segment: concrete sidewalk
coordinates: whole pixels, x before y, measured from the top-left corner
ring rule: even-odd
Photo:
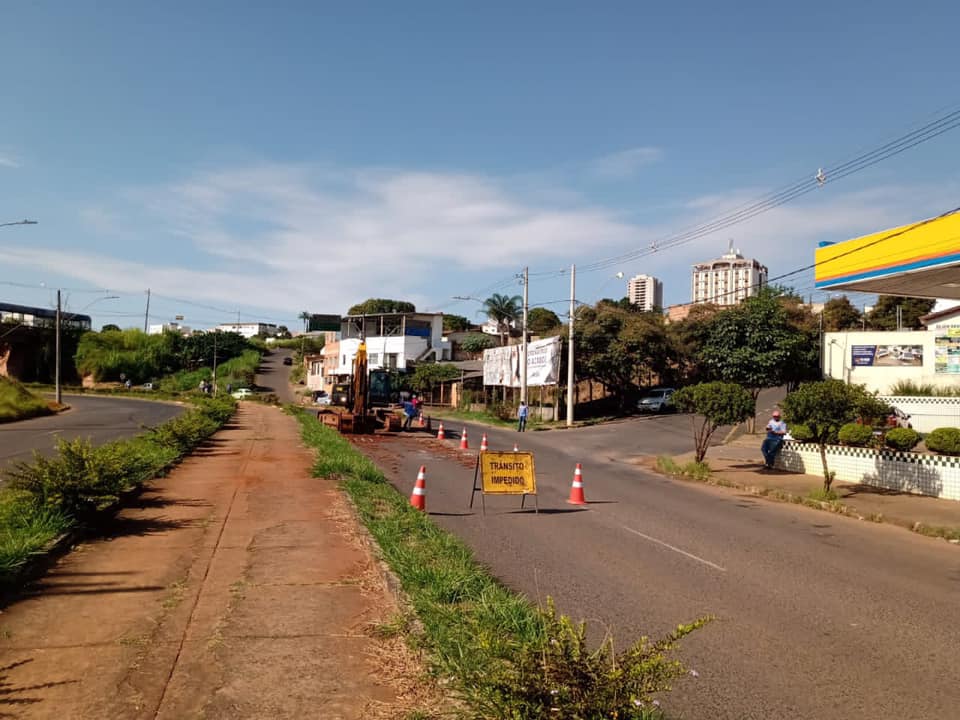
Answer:
[[[898,492],[866,485],[835,482],[832,486],[847,514],[870,520],[888,522],[929,534],[960,538],[960,502]],[[806,475],[764,469],[760,449],[762,435],[745,435],[737,438],[728,444],[709,448],[706,459],[715,479],[721,483],[767,495],[806,497],[810,491],[823,486],[823,477],[816,475]],[[675,459],[681,464],[694,458],[690,452]]]
[[[414,685],[421,671],[401,641],[374,637],[374,625],[392,619],[398,608],[378,569],[365,536],[335,483],[309,476],[315,453],[301,445],[298,422],[275,407],[244,402],[233,421],[167,477],[156,482],[110,524],[105,536],[90,540],[64,557],[52,570],[3,611],[0,621],[0,713],[3,717],[67,719],[294,718],[402,718],[421,689]]]

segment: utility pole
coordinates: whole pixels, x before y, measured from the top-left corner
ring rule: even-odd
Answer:
[[[216,329],[214,332],[214,343],[213,366],[213,396],[216,397],[217,393],[217,336],[218,332]]]
[[[57,303],[55,323],[55,402],[59,405],[62,399],[61,377],[61,292],[59,288],[57,291]]]
[[[574,327],[575,305],[575,265],[571,264],[571,272],[569,322],[568,359],[567,396],[567,407],[566,426],[571,427],[574,421]]]
[[[528,342],[527,335],[528,313],[528,294],[529,278],[528,267],[524,267],[522,279],[523,283],[523,304],[522,327],[522,343],[521,360],[522,364],[521,377],[521,389],[520,396],[521,402],[526,404],[528,399],[527,397],[528,389],[527,385],[528,377]]]
[[[147,333],[148,331],[149,311],[150,305],[151,290],[148,288],[146,292],[147,298],[146,302],[146,306],[144,326],[144,333]]]

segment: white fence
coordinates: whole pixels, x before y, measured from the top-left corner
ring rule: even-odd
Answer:
[[[829,469],[836,473],[835,479],[842,482],[859,483],[897,491],[960,501],[960,457],[954,457],[845,446],[827,446],[827,460]],[[817,445],[786,441],[776,460],[776,467],[786,471],[822,476],[822,463]]]
[[[960,427],[960,397],[927,397],[905,396],[881,396],[881,400],[896,407],[910,416],[909,422],[913,428],[919,432],[926,433],[941,427]]]

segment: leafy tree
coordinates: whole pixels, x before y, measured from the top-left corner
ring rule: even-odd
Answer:
[[[867,315],[866,320],[870,328],[876,330],[896,330],[898,326],[897,319],[897,308],[900,307],[901,319],[901,325],[903,329],[919,329],[923,326],[919,318],[931,312],[937,301],[930,299],[880,295],[872,310]]]
[[[822,311],[823,325],[823,330],[827,332],[834,332],[853,329],[861,329],[863,320],[860,312],[845,295],[838,298],[832,298],[825,303]]]
[[[830,379],[804,384],[786,396],[782,404],[787,422],[803,424],[810,432],[810,440],[818,445],[821,458],[825,490],[830,490],[834,474],[829,470],[826,455],[826,445],[836,442],[840,428],[860,417],[865,418],[883,415],[890,409],[861,386],[848,384],[840,380]]]
[[[459,343],[462,350],[469,353],[476,353],[486,349],[492,348],[496,343],[491,336],[481,333],[473,333],[463,338]]]
[[[483,302],[483,309],[488,318],[497,323],[502,345],[506,345],[506,336],[509,332],[511,324],[515,322],[520,316],[522,311],[522,298],[518,295],[511,296],[495,293]]]
[[[444,314],[443,319],[443,330],[446,332],[463,332],[469,330],[472,324],[467,317],[454,314]]]
[[[755,401],[762,389],[781,385],[789,382],[806,363],[808,339],[796,326],[791,324],[785,306],[772,289],[765,288],[758,295],[750,297],[737,306],[718,313],[711,323],[700,353],[704,373],[710,378],[740,384],[748,388]],[[751,417],[749,430],[753,432],[753,421]]]
[[[408,313],[417,312],[414,304],[406,301],[378,298],[369,298],[363,302],[352,306],[347,312],[348,315],[378,314],[397,313]]]
[[[304,332],[307,332],[309,324],[311,317],[311,313],[307,311],[301,311],[297,318],[303,321],[303,326]]]
[[[639,386],[650,384],[655,376],[660,382],[674,371],[673,351],[668,339],[663,316],[655,313],[636,313],[617,306],[600,302],[594,307],[584,307],[579,310],[575,326],[577,348],[576,373],[579,378],[597,381],[616,398],[621,409],[626,408],[628,402],[636,393]]]
[[[700,357],[700,348],[706,343],[712,321],[720,310],[719,306],[711,303],[693,305],[687,317],[680,321],[669,323],[666,327],[669,342],[676,359],[676,370],[679,378],[687,383],[694,383],[702,380]]]
[[[120,332],[121,328],[115,324],[106,324],[101,328],[101,332]]]
[[[722,382],[708,382],[682,388],[673,395],[673,401],[677,408],[685,412],[691,413],[691,422],[695,446],[696,462],[702,462],[710,445],[710,441],[716,430],[725,425],[735,425],[754,415],[755,399],[750,392],[738,384]]]
[[[561,321],[554,311],[540,307],[536,307],[529,310],[528,314],[527,325],[528,331],[533,334],[542,335],[553,331],[561,326]]]
[[[426,364],[420,363],[409,378],[409,386],[419,392],[430,392],[439,382],[454,380],[460,378],[462,373],[461,369],[452,364],[442,363],[432,363]]]
[[[279,325],[277,329],[276,337],[280,339],[288,339],[292,337],[292,335],[287,326],[283,325]]]

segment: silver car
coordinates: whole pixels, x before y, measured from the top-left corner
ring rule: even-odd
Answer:
[[[675,391],[673,388],[659,388],[650,391],[638,401],[637,406],[638,410],[642,412],[651,412],[662,413],[674,409],[672,402],[672,396]]]

